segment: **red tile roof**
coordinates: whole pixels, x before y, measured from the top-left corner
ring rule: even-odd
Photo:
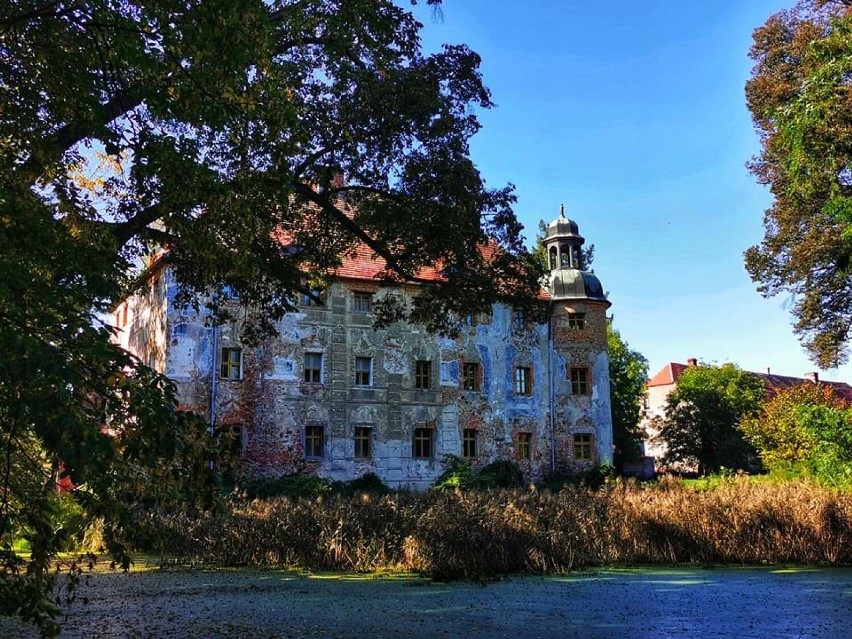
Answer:
[[[372,250],[360,242],[354,252],[343,257],[341,266],[335,271],[338,277],[347,279],[372,280],[379,278],[387,266],[386,262],[382,257],[376,256]],[[438,282],[444,279],[438,265],[423,267],[416,275],[419,281],[427,281]],[[480,247],[483,256],[486,260],[490,259],[499,248],[493,244],[487,244]],[[538,298],[543,301],[548,301],[550,296],[547,290],[541,289]]]
[[[750,374],[763,380],[765,384],[767,395],[771,397],[781,391],[806,383],[812,383],[813,380],[805,378],[747,371]],[[649,387],[673,385],[688,366],[683,364],[671,362],[667,364],[655,375],[649,381],[646,386]],[[819,380],[820,384],[832,388],[838,397],[852,403],[852,386],[844,382],[836,382]]]
[[[648,381],[647,386],[649,387],[669,385],[674,384],[680,375],[687,366],[683,364],[675,363],[668,363],[653,377]]]

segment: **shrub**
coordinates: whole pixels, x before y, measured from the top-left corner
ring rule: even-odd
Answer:
[[[454,455],[445,455],[443,459],[445,470],[433,484],[433,488],[440,490],[481,490],[497,488],[516,488],[523,486],[523,474],[517,464],[508,460],[499,460],[491,463],[478,470],[473,469],[469,461]]]
[[[740,427],[746,437],[757,449],[765,465],[775,474],[786,475],[795,474],[812,476],[826,485],[839,488],[852,486],[852,409],[827,386],[809,383],[790,388],[780,392],[771,399],[763,402],[760,414],[744,420]]]
[[[332,490],[332,482],[324,478],[305,474],[294,474],[272,479],[268,478],[249,481],[242,484],[239,488],[240,492],[250,499],[258,498],[263,499],[284,496],[293,498],[312,497],[324,494],[329,494]]]
[[[393,491],[385,484],[377,474],[373,473],[367,473],[359,477],[343,484],[339,487],[335,486],[338,492],[342,492],[344,494],[363,493],[378,495],[384,495]]]

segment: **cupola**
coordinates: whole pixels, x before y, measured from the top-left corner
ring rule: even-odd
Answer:
[[[559,217],[548,225],[544,242],[547,251],[550,270],[569,268],[579,269],[581,265],[581,248],[585,241],[579,233],[577,223],[565,217],[564,210],[564,205],[561,205]]]
[[[582,246],[586,240],[579,234],[578,226],[575,222],[565,217],[563,204],[560,209],[560,216],[548,225],[544,242],[547,253],[550,271],[549,282],[549,292],[552,300],[569,300],[580,299],[601,301],[609,304],[600,281],[593,272],[582,270]]]

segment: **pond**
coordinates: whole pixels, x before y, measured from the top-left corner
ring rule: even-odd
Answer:
[[[331,574],[306,576],[282,571],[149,571],[128,573],[95,573],[80,588],[77,601],[69,606],[62,638],[193,638],[208,639],[333,637],[492,638],[500,637],[549,638],[553,637],[657,639],[669,637],[803,638],[842,639],[852,636],[852,569],[652,568],[647,569],[610,569],[542,577],[519,576],[481,586],[473,583],[437,583],[408,576],[383,577]],[[32,627],[1,620],[0,637],[38,637]]]

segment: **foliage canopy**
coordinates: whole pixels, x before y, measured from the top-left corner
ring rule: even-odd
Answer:
[[[768,185],[775,200],[764,217],[765,235],[762,242],[746,251],[746,268],[764,296],[790,293],[793,300],[794,329],[813,359],[822,367],[836,366],[848,360],[848,342],[852,320],[852,136],[852,3],[848,0],[801,0],[793,10],[778,12],[754,32],[754,44],[749,54],[756,63],[746,87],[747,102],[762,143],[762,150],[749,167],[760,183]]]
[[[852,411],[846,402],[836,396],[830,386],[808,383],[783,390],[762,404],[760,412],[748,417],[741,422],[740,429],[757,450],[765,466],[771,471],[780,473],[797,472],[812,475],[824,483],[834,486],[852,486]]]

